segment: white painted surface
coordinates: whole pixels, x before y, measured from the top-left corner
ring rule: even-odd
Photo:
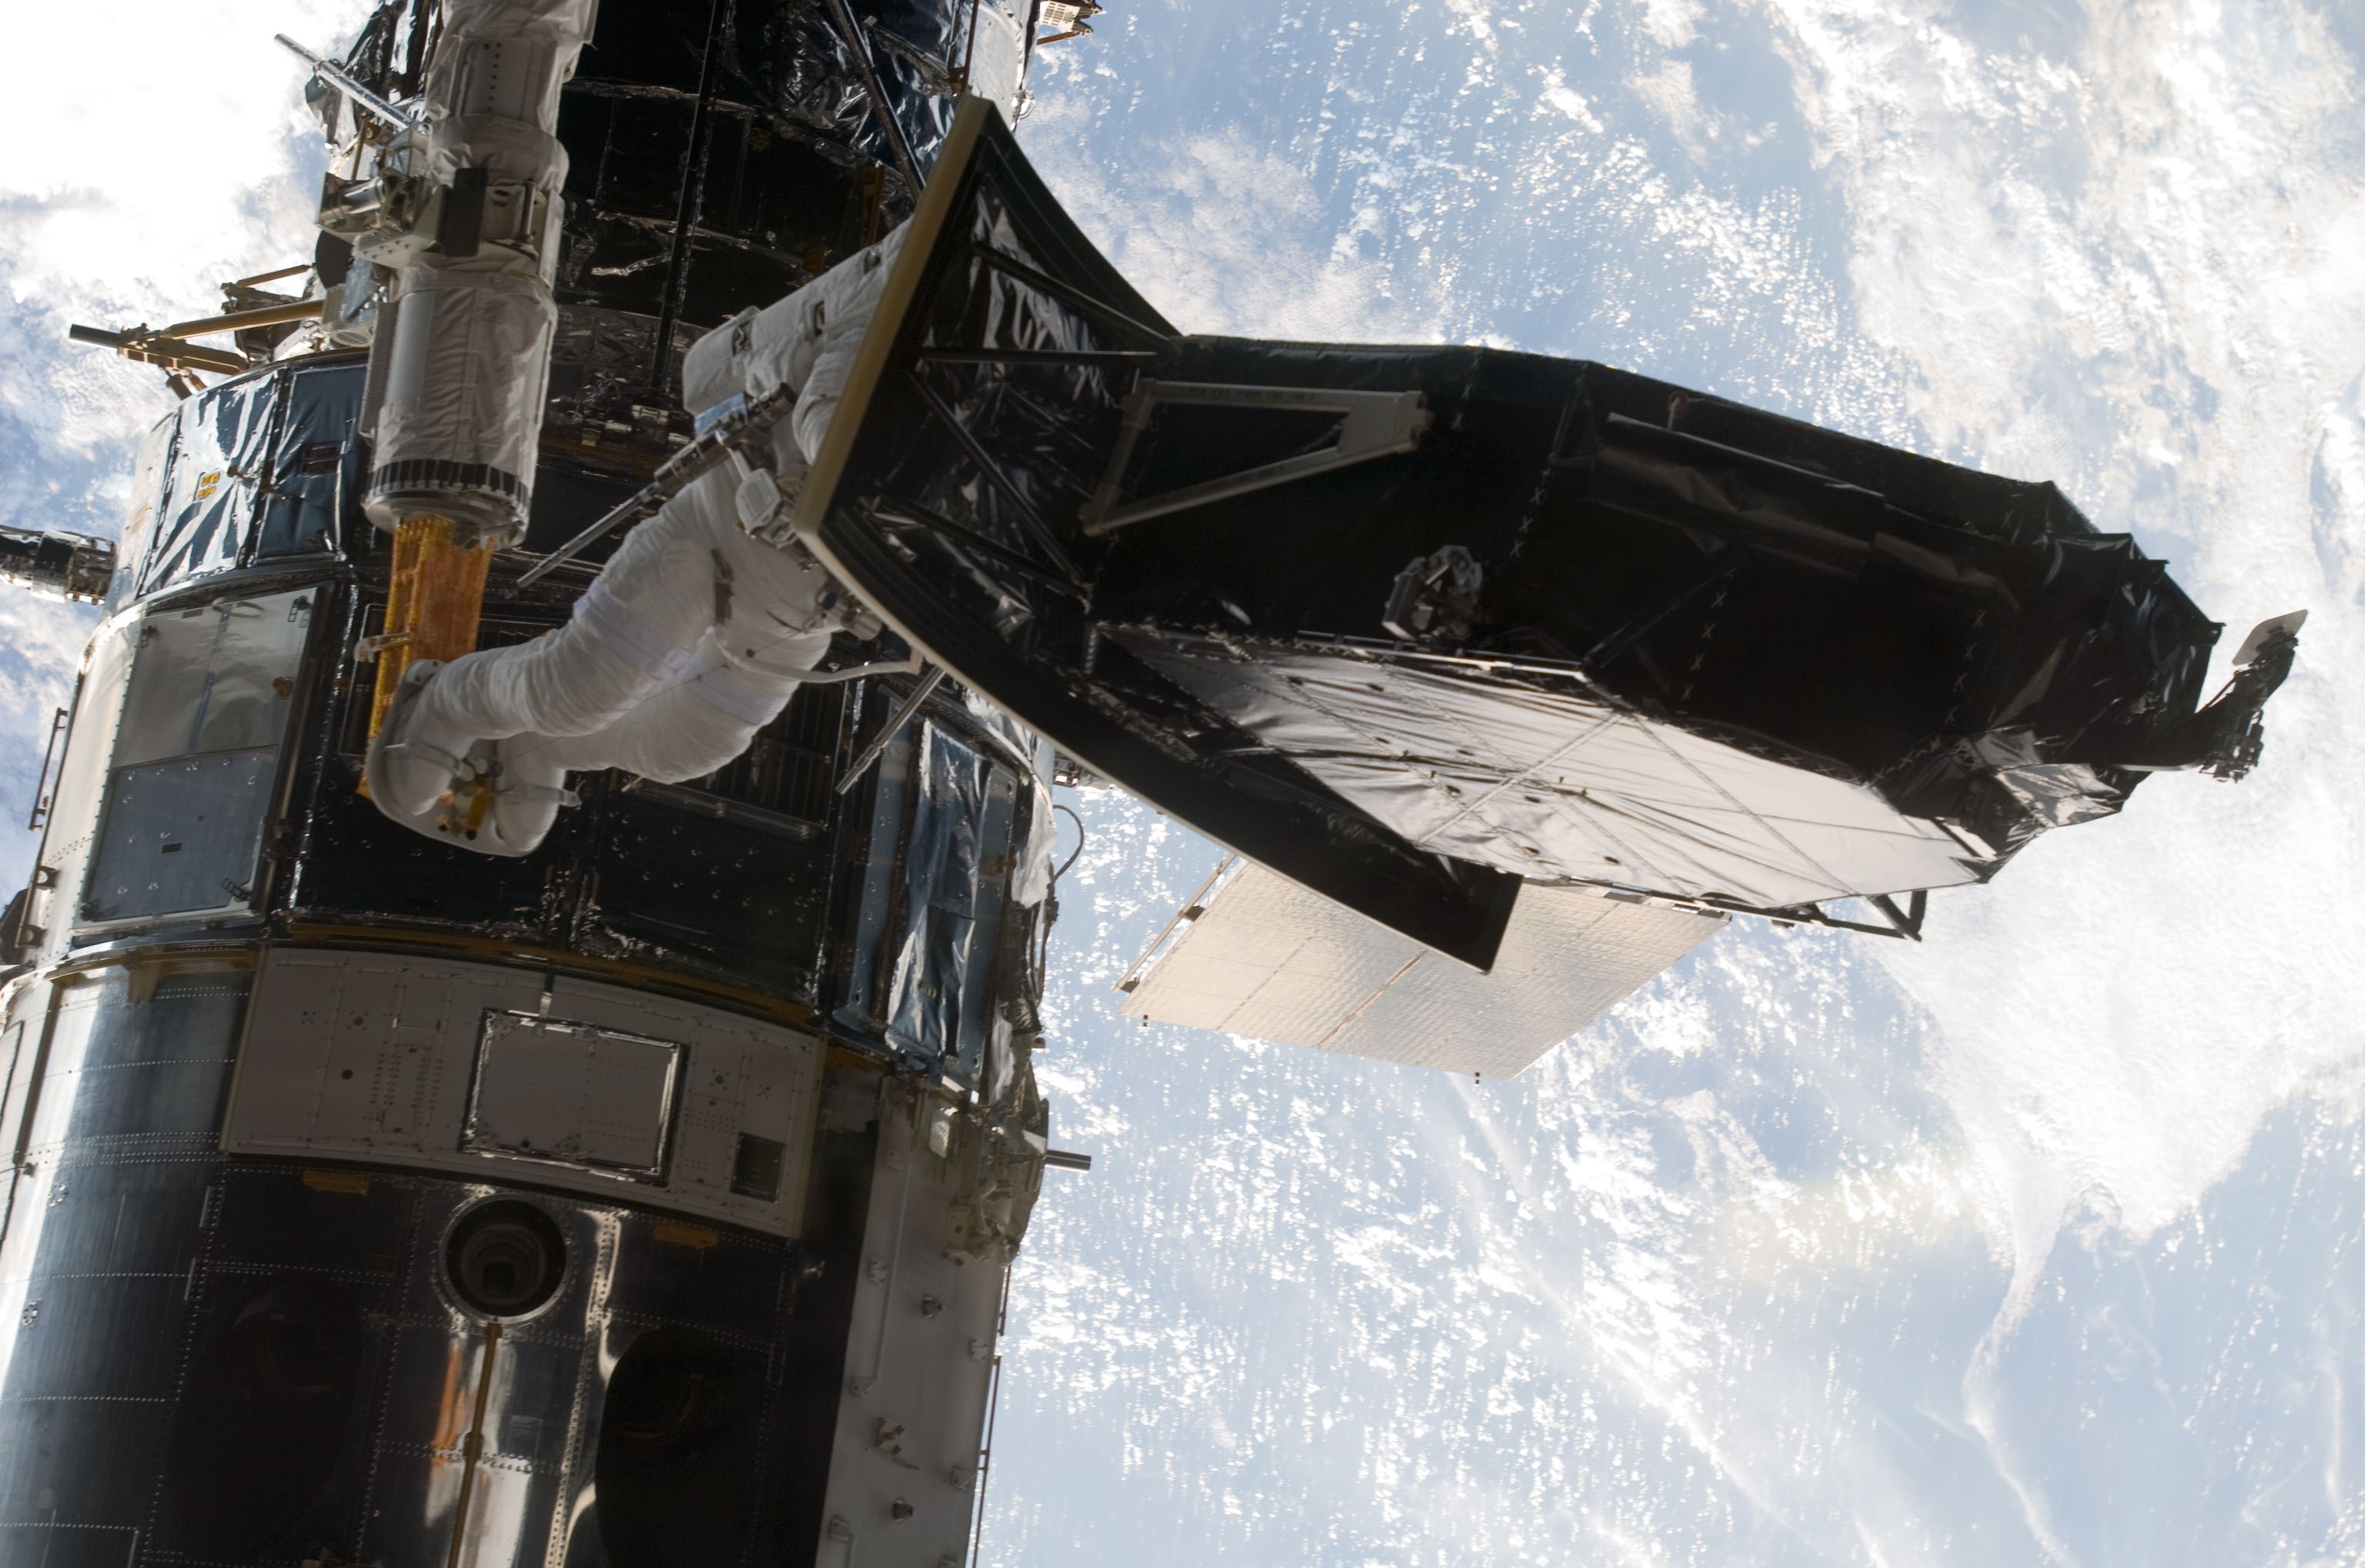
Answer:
[[[1006,1264],[997,1250],[965,1262],[947,1249],[964,1165],[976,1159],[981,1130],[973,1117],[938,1118],[944,1103],[890,1082],[880,1106],[879,1144],[824,1509],[819,1568],[928,1568],[967,1562],[970,1516],[976,1502]],[[940,1154],[928,1134],[949,1129]]]
[[[1612,899],[1586,889],[1523,885],[1494,969],[1484,976],[1252,863],[1226,881],[1153,964],[1122,1005],[1124,1014],[1378,1059],[1501,1078],[1517,1075],[1723,927],[1724,917]]]
[[[545,1010],[543,975],[531,970],[343,950],[275,947],[266,956],[256,982],[223,1146],[240,1154],[299,1154],[520,1180],[619,1197],[787,1237],[798,1233],[811,1152],[820,1053],[811,1036],[708,1007],[563,977],[552,980]],[[777,1193],[734,1191],[734,1169],[743,1136],[782,1145]]]

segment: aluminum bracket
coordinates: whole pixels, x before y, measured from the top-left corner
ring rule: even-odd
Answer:
[[[1126,526],[1418,448],[1430,428],[1433,418],[1420,391],[1384,392],[1166,382],[1144,378],[1126,398],[1119,438],[1100,484],[1079,513],[1084,534],[1098,537]],[[1228,407],[1246,409],[1338,413],[1345,417],[1336,442],[1328,448],[1118,505],[1119,488],[1138,441],[1160,406]]]

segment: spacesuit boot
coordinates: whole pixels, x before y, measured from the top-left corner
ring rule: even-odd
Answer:
[[[479,830],[482,841],[473,846],[498,854],[525,855],[539,847],[555,823],[560,809],[579,803],[579,797],[566,787],[567,769],[561,758],[545,755],[535,744],[544,737],[525,735],[486,744],[490,766],[485,816]]]
[[[430,734],[421,700],[428,684],[443,666],[440,661],[420,659],[409,665],[368,750],[365,776],[370,797],[387,814],[409,821],[425,818],[438,810],[440,801],[450,792],[454,778],[464,773],[471,737],[450,734]]]
[[[384,814],[421,834],[488,854],[514,857],[531,853],[546,835],[559,809],[578,800],[565,785],[564,772],[503,759],[500,742],[476,740],[454,733],[448,722],[439,726],[424,697],[443,665],[421,659],[408,668],[368,756],[365,771],[370,796]]]

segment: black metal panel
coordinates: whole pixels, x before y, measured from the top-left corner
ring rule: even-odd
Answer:
[[[166,1433],[156,1406],[115,1401],[44,1399],[0,1405],[0,1568],[122,1568],[132,1561],[152,1498]]]
[[[818,465],[805,515],[825,551],[918,644],[1097,771],[1306,886],[1474,964],[1491,960],[1508,866],[1576,876],[1507,829],[1483,856],[1429,812],[1393,810],[1386,789],[1348,790],[1340,770],[1398,771],[1408,801],[1464,758],[1548,758],[1523,736],[1471,734],[1457,705],[1415,720],[1420,739],[1358,737],[1273,686],[1211,691],[1221,658],[1186,683],[1149,650],[1167,633],[1271,663],[1293,646],[1321,661],[1395,653],[1452,658],[1474,706],[1538,681],[1571,683],[1591,711],[1666,727],[1853,789],[1938,851],[1901,868],[1916,880],[1859,887],[1852,874],[1791,879],[1875,894],[1983,876],[2036,832],[2116,810],[2147,767],[2214,765],[2225,723],[2255,722],[2255,698],[2194,718],[2215,627],[2128,537],[2101,535],[2049,486],[1999,479],[1748,410],[1609,367],[1472,348],[1397,348],[1176,336],[1089,247],[1036,180],[996,117],[971,105],[972,142],[957,141],[923,208],[848,397],[861,407]],[[1419,415],[1404,441],[1325,462],[1355,400]],[[1675,886],[1624,884],[1693,899],[1752,881],[1738,859],[1729,879],[1709,864]],[[1464,815],[1526,779],[1526,765],[1454,784]],[[1768,831],[1795,794],[1767,772],[1765,799],[1732,803]],[[1954,859],[1934,818],[1984,824]],[[1863,813],[1825,788],[1833,818],[1801,824],[1808,838]],[[1250,469],[1317,461],[1287,482],[1238,483]],[[1320,731],[1325,748],[1304,752],[1283,736]]]
[[[1115,437],[1125,372],[1090,362],[1014,364],[927,363],[930,347],[1059,354],[1152,350],[1171,341],[1173,330],[1095,252],[1029,168],[994,110],[972,99],[930,194],[936,224],[898,268],[913,288],[900,319],[874,330],[894,337],[857,427],[822,515],[820,543],[835,562],[910,638],[992,700],[1107,778],[1295,880],[1477,968],[1491,963],[1516,894],[1517,879],[1423,852],[1098,636],[1088,610],[1085,577],[1110,550],[1082,538],[1075,519]]]
[[[384,556],[367,563],[358,582],[347,587],[320,619],[339,633],[335,663],[316,674],[306,747],[285,834],[288,851],[275,906],[296,919],[398,924],[541,941],[566,923],[554,913],[570,894],[569,874],[583,851],[584,812],[566,812],[542,849],[521,858],[488,857],[429,839],[390,822],[359,790],[375,666],[352,658],[353,645],[382,623]],[[565,611],[557,603],[507,603],[495,593],[477,635],[480,647],[527,641],[559,622]]]
[[[417,1222],[419,1188],[412,1183],[338,1171],[327,1185],[308,1184],[301,1172],[281,1162],[227,1163],[215,1180],[219,1189],[207,1241],[208,1267],[223,1276],[267,1277],[298,1262],[308,1271],[352,1282],[394,1279]]]
[[[745,106],[725,104],[712,120],[697,220],[689,233],[681,317],[695,326],[712,325],[748,304],[768,303],[865,242],[865,229],[878,229],[888,199],[859,156]],[[590,305],[655,317],[661,312],[672,271],[678,204],[695,111],[694,99],[609,90],[579,81],[567,90],[559,130],[571,156],[567,242],[557,282],[563,306]]]
[[[219,1124],[221,1091],[231,1061],[226,1051],[219,1056],[190,1060],[167,1060],[92,1074],[78,1086],[70,1137],[75,1140],[143,1139],[174,1135],[201,1140],[210,1136]]]
[[[832,851],[825,836],[785,824],[758,825],[713,814],[669,790],[667,799],[611,788],[588,867],[593,879],[577,918],[577,942],[588,952],[646,958],[712,973],[809,1002],[815,997]]]
[[[106,1225],[66,1225],[45,1229],[41,1267],[61,1275],[128,1276],[145,1271],[185,1279],[196,1250],[197,1235],[185,1201],[202,1189],[203,1176],[191,1171],[204,1160],[128,1161],[99,1159],[95,1148],[75,1151],[80,1156],[65,1182],[67,1194],[60,1205],[75,1204],[83,1214],[106,1214]],[[191,1042],[181,1048],[185,1055],[209,1059],[218,1070],[224,1042],[207,1033],[194,1031],[175,1036]],[[168,1014],[186,1015],[168,1003]],[[84,1124],[97,1129],[99,1117]]]
[[[302,850],[295,857],[286,907],[295,919],[369,919],[476,932],[489,936],[537,937],[545,931],[555,880],[572,857],[576,822],[566,818],[536,855],[515,859],[485,857],[427,839],[387,820],[371,802],[355,793],[355,776],[331,767],[304,810]]]
[[[2156,725],[2191,711],[2215,629],[2125,536],[2101,536],[2049,487],[2004,480],[1698,398],[1679,387],[1605,366],[1466,348],[1386,349],[1181,338],[1154,362],[1155,375],[1182,382],[1422,392],[1436,422],[1420,451],[1212,503],[1127,530],[1095,566],[1093,607],[1100,619],[1287,636],[1306,633],[1394,642],[1380,622],[1393,579],[1409,559],[1459,544],[1486,568],[1478,622],[1455,647],[1573,664],[1624,701],[1703,727],[1749,733],[1868,778],[1933,735],[2025,722],[2086,761],[2076,737],[2116,732],[2116,712]],[[1147,492],[1236,468],[1239,426],[1210,420],[1145,443],[1127,488]],[[1688,434],[1698,423],[1730,440],[1764,439],[1777,457]],[[2012,706],[2048,664],[2055,673],[2026,708]]]
[[[89,1277],[40,1271],[35,1277],[39,1311],[29,1327],[41,1331],[20,1335],[9,1364],[7,1400],[33,1405],[50,1400],[111,1400],[166,1403],[174,1392],[178,1346],[154,1329],[171,1321],[183,1298],[185,1281],[160,1273]]]
[[[839,798],[833,787],[843,761],[864,743],[848,718],[877,681],[803,686],[742,756],[705,779],[663,785],[613,772],[575,776],[584,805],[564,812],[544,846],[523,858],[482,857],[395,825],[357,792],[373,666],[347,660],[315,684],[270,907],[290,921],[521,940],[595,958],[620,958],[820,1009],[850,982],[828,969],[857,959],[865,975],[891,965],[912,909],[908,898],[881,903],[867,940],[850,941],[844,930],[863,914],[838,896],[846,863],[869,838],[868,794]],[[960,986],[965,1019],[947,1038],[889,1043],[884,1017],[857,1025],[850,1036],[885,1058],[937,1060],[967,1081],[980,1070],[991,1005],[1014,985],[1032,994],[1039,981],[986,961],[1008,897],[1010,849],[991,850],[975,973]],[[487,644],[526,640],[554,623],[563,588],[547,604],[510,601],[498,579],[479,639]],[[351,644],[375,625],[377,590],[364,583],[326,599],[327,643]],[[1002,812],[1011,817],[1024,763],[979,730],[970,743],[991,749],[1011,782]],[[904,802],[880,853],[897,865],[910,813]],[[975,729],[956,705],[944,705],[941,722]]]
[[[1408,559],[1457,542],[1490,562],[1518,550],[1566,409],[1590,367],[1533,356],[1461,347],[1393,349],[1188,337],[1168,343],[1149,371],[1161,380],[1393,393],[1417,390],[1426,398],[1433,427],[1419,450],[1241,495],[1127,528],[1098,547],[1093,607],[1097,618],[1115,624],[1147,618],[1246,632],[1386,637],[1380,620],[1395,578]],[[1126,476],[1126,496],[1154,494],[1249,465],[1261,455],[1235,456],[1243,437],[1271,418],[1257,409],[1162,409]],[[1107,452],[1098,449],[1082,464],[1097,481]]]
[[[970,0],[897,0],[837,11],[828,0],[714,0],[705,5],[609,6],[562,97],[558,133],[569,154],[566,237],[557,275],[556,296],[569,316],[585,308],[638,316],[654,330],[643,353],[620,341],[576,356],[617,387],[589,396],[601,423],[620,420],[638,386],[644,404],[665,405],[689,331],[717,324],[745,306],[767,304],[828,268],[908,212],[913,196],[901,176],[902,148],[925,176],[952,121],[951,83],[975,8]],[[580,416],[584,395],[554,386],[554,411]],[[862,29],[861,56],[843,27]]]
[[[642,482],[639,475],[585,463],[546,440],[538,463],[527,532],[520,547],[530,554],[542,554],[556,547],[633,495]],[[579,557],[588,566],[602,564],[624,536],[622,530],[583,551]],[[555,354],[553,369],[553,407],[557,406],[560,365]]]
[[[577,775],[585,806],[566,812],[541,849],[521,858],[482,857],[392,824],[358,791],[372,666],[348,663],[340,680],[325,683],[294,809],[293,846],[280,904],[297,920],[383,924],[522,938],[602,957],[626,957],[808,1002],[816,995],[834,852],[829,834],[843,687],[805,687],[741,757],[711,778],[685,785],[655,785],[620,774]],[[480,646],[527,641],[556,622],[555,606],[494,600],[480,629]],[[365,587],[342,617],[355,629],[372,628],[380,600]]]
[[[763,1358],[751,1350],[694,1328],[670,1326],[644,1331],[625,1349],[605,1390],[595,1463],[599,1540],[610,1562],[655,1568],[684,1568],[740,1559],[759,1506],[764,1482],[755,1466],[761,1449],[759,1403],[747,1394],[767,1381]]]
[[[593,96],[693,106],[703,87],[721,112],[876,165],[893,165],[895,153],[869,98],[864,74],[826,0],[723,0],[719,18],[703,0],[674,6],[603,9],[597,34],[568,89],[568,102]],[[951,124],[950,76],[958,67],[971,9],[970,0],[868,0],[849,10],[869,35],[869,60],[924,176]],[[671,189],[678,190],[688,148],[686,114],[672,147]],[[708,71],[704,46],[712,26],[720,42],[712,71]]]
[[[390,1279],[337,1279],[313,1267],[252,1274],[215,1273],[207,1277],[187,1346],[185,1372],[179,1383],[157,1518],[156,1549],[202,1561],[267,1562],[353,1538],[356,1493],[366,1477],[368,1419],[382,1370],[382,1322],[397,1301]]]

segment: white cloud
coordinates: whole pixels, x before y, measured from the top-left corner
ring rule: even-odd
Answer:
[[[148,0],[100,0],[89,5],[28,7],[10,19],[11,47],[0,70],[0,143],[10,150],[1,189],[11,201],[17,252],[10,266],[10,292],[114,303],[153,314],[211,304],[207,284],[290,259],[290,248],[309,249],[306,210],[314,193],[293,178],[292,144],[318,136],[300,103],[301,65],[272,40],[280,31],[325,48],[347,36],[366,9],[353,2],[165,5]]]
[[[2052,1556],[2073,1561],[2058,1505],[2009,1433],[2007,1350],[2029,1315],[2067,1219],[2083,1211],[2128,1238],[2150,1237],[2191,1210],[2238,1161],[2278,1106],[2354,1069],[2365,1036],[2341,981],[2365,938],[2365,837],[2351,783],[2365,768],[2365,618],[2359,613],[2365,488],[2357,482],[2357,392],[2365,364],[2365,202],[2352,140],[2359,83],[2314,13],[2141,3],[2090,12],[2084,45],[2068,64],[1981,53],[1947,33],[1942,16],[1781,0],[1799,100],[1852,206],[1851,274],[1862,329],[1915,365],[1911,409],[1945,454],[2023,476],[2057,478],[2106,531],[2133,531],[2237,637],[2253,620],[2290,608],[2312,610],[2298,673],[2270,711],[2266,767],[2236,790],[2174,776],[2148,782],[2123,818],[2045,840],[1987,890],[1938,901],[1928,947],[1883,955],[1938,1024],[1933,1074],[1967,1140],[1969,1185],[2014,1259],[2013,1288],[1966,1378],[1967,1407]]]
[[[1236,131],[1182,137],[1166,148],[1158,164],[1117,170],[1084,155],[1090,140],[1062,133],[1070,111],[1055,103],[1028,117],[1026,146],[1066,208],[1132,284],[1182,330],[1322,340],[1439,341],[1443,303],[1435,283],[1363,257],[1357,238],[1379,221],[1378,209],[1370,207],[1333,230],[1305,169]]]
[[[1684,48],[1695,40],[1705,8],[1698,0],[1643,0],[1643,24],[1645,31],[1662,46],[1670,49]]]
[[[66,341],[68,324],[158,324],[218,311],[220,282],[309,257],[309,209],[323,149],[299,98],[301,66],[271,39],[281,30],[322,49],[343,40],[366,10],[351,0],[180,5],[144,0],[99,0],[92,5],[17,6],[0,64],[0,327],[1,521],[20,527],[112,532],[118,522],[137,435],[173,405],[158,372]],[[15,814],[30,794],[51,707],[66,700],[91,619],[86,611],[8,594],[0,610],[8,653],[0,662],[0,813]],[[0,831],[0,882],[16,887],[32,854],[31,837]]]
[[[1590,132],[1600,135],[1606,128],[1594,113],[1591,105],[1584,95],[1568,85],[1561,70],[1556,67],[1545,73],[1542,101],[1547,106],[1575,121]]]
[[[1667,58],[1648,73],[1638,73],[1631,84],[1636,95],[1657,114],[1695,158],[1704,158],[1708,142],[1717,129],[1713,118],[1703,111],[1698,100],[1689,61]]]
[[[2355,391],[2365,359],[2365,272],[2350,263],[2365,230],[2365,201],[2346,152],[2359,86],[2310,15],[2144,4],[2094,13],[2085,49],[2069,68],[1979,54],[1945,33],[1940,17],[1786,4],[1801,106],[1825,142],[1853,208],[1852,276],[1861,326],[1917,367],[1912,409],[1945,453],[2012,474],[2058,479],[2106,530],[2132,529],[2237,636],[2254,620],[2291,607],[2313,610],[2299,673],[2270,711],[2266,767],[2236,790],[2175,777],[2148,782],[2123,819],[2046,840],[1986,890],[1941,900],[1931,943],[1891,964],[1942,1023],[1950,1096],[1987,1158],[1998,1218],[2039,1261],[2063,1209],[2091,1183],[2106,1185],[2137,1236],[2164,1225],[2233,1164],[2265,1113],[2365,1041],[2337,989],[2297,979],[2338,974],[2365,935],[2358,814],[2344,783],[2365,759],[2355,680],[2365,669],[2355,549],[2365,532],[2365,497],[2354,483]]]

